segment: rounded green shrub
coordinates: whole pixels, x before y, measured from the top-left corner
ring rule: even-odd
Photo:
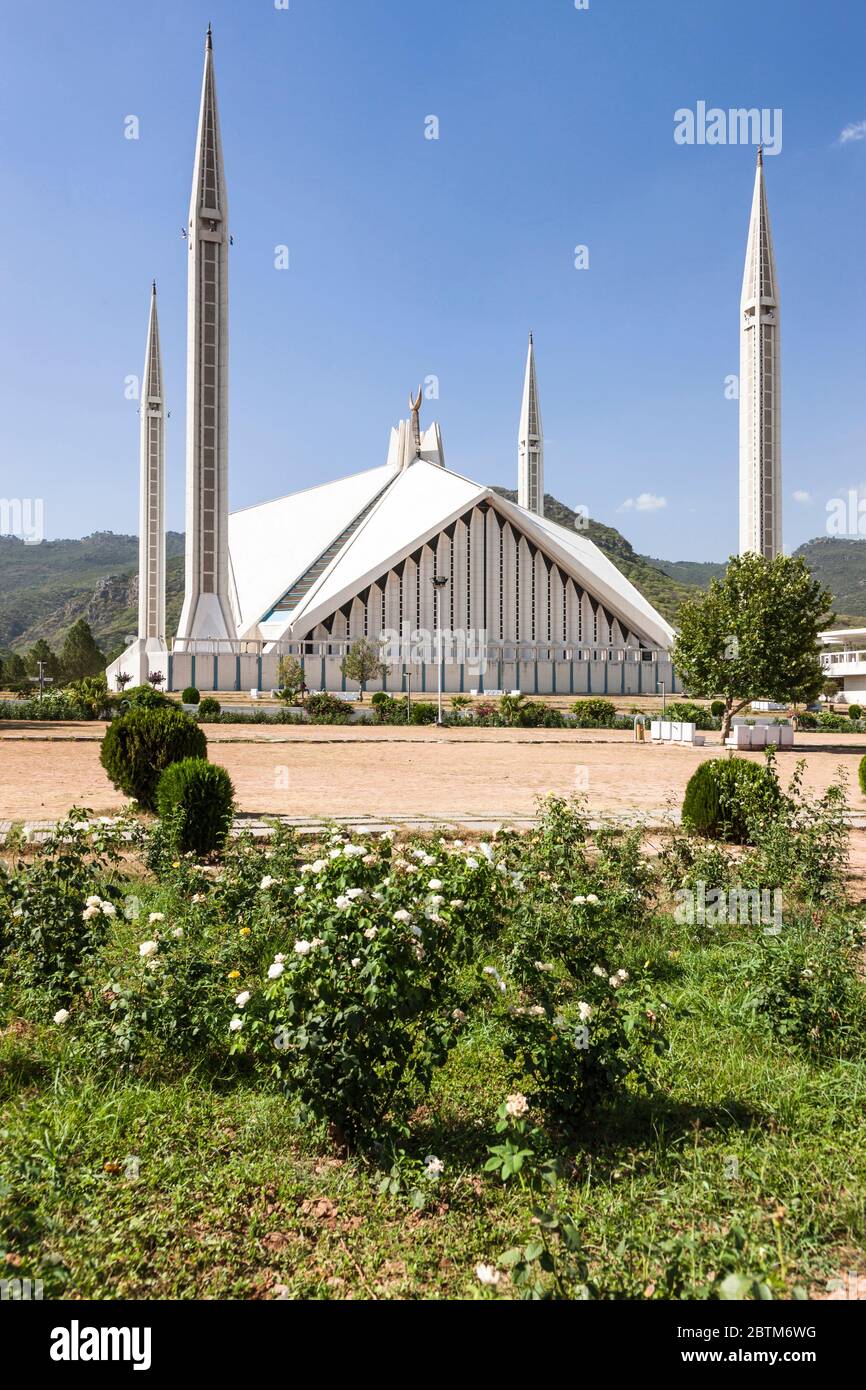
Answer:
[[[159,708],[172,707],[173,703],[168,696],[148,684],[130,688],[124,692],[120,705],[123,710],[139,708]]]
[[[858,775],[861,790],[866,796],[866,756],[864,756],[860,763]]]
[[[712,701],[710,708],[710,712],[713,718],[722,718],[725,712],[725,702],[719,699]]]
[[[156,790],[156,805],[161,819],[169,823],[175,848],[184,853],[208,854],[224,845],[232,823],[234,790],[229,774],[221,767],[198,757],[191,757],[171,764],[161,773]]]
[[[863,711],[860,705],[855,703],[850,705],[848,708],[848,714],[851,720],[859,720],[862,716]]]
[[[712,713],[704,707],[689,701],[668,701],[664,718],[669,720],[694,723],[697,729],[707,731],[714,727],[714,719]]]
[[[199,705],[200,700],[200,693],[196,687],[190,686],[184,689],[181,699],[183,704]]]
[[[221,714],[221,704],[217,699],[211,696],[206,696],[199,702],[198,711],[199,716],[215,716]]]
[[[576,716],[574,723],[579,727],[613,727],[616,714],[615,706],[612,701],[598,698],[576,700],[571,706],[571,712]]]
[[[187,758],[207,758],[206,738],[196,721],[173,705],[167,708],[134,708],[111,723],[102,742],[100,760],[112,783],[146,810],[154,811],[156,788],[161,773],[171,764]]]
[[[751,842],[751,830],[757,816],[771,814],[780,803],[781,795],[776,778],[767,766],[740,758],[730,758],[702,762],[687,784],[682,811],[683,827],[705,836],[743,844]]]
[[[371,698],[371,704],[375,707],[381,705],[386,705],[391,701],[391,697],[389,693],[383,690],[374,692]]]

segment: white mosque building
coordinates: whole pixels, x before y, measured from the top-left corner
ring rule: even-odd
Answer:
[[[445,691],[649,695],[678,688],[669,655],[674,630],[584,532],[555,523],[544,515],[543,436],[533,343],[530,337],[519,429],[517,503],[446,467],[440,426],[420,422],[421,392],[410,403],[410,416],[392,430],[385,461],[358,473],[232,513],[228,510],[228,262],[231,243],[210,29],[207,38],[188,231],[188,309],[185,596],[177,636],[168,643],[165,630],[164,449],[165,409],[154,285],[151,300],[141,411],[141,550],[138,637],[107,671],[111,688],[121,672],[138,684],[160,669],[170,690],[193,684],[204,692],[275,688],[281,655],[299,656],[308,689],[356,689],[340,670],[348,648],[361,637],[382,643],[388,690],[434,691],[441,675]]]

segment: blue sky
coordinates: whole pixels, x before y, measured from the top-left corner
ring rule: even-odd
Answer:
[[[549,492],[622,529],[639,550],[668,558],[723,559],[737,544],[737,403],[725,398],[725,377],[738,371],[739,294],[755,159],[752,147],[675,144],[674,111],[695,106],[782,108],[783,146],[765,165],[782,295],[785,548],[824,532],[826,501],[866,480],[866,275],[866,139],[839,140],[844,128],[866,121],[866,9],[861,0],[592,1],[583,12],[570,0],[296,0],[280,11],[271,0],[41,2],[0,11],[0,497],[43,497],[48,537],[137,529],[137,414],[123,383],[141,370],[150,279],[157,276],[168,404],[168,526],[183,528],[186,248],[179,231],[187,216],[205,26],[212,20],[234,246],[231,263],[231,507],[239,507],[383,462],[389,431],[419,380],[438,377],[439,401],[425,402],[422,418],[441,420],[448,465],[480,481],[516,486],[516,437],[527,330],[535,331]],[[667,501],[653,510],[622,506],[644,494]],[[274,246],[289,246],[290,270],[274,269]],[[573,268],[577,244],[589,247],[589,270]],[[139,118],[139,140],[124,138],[127,116]],[[439,140],[423,138],[429,115],[439,118]]]

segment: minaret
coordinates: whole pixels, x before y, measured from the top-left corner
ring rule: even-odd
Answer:
[[[740,335],[740,554],[753,552],[771,559],[782,551],[780,314],[775,262],[763,170],[763,155],[759,148],[741,300]]]
[[[236,630],[229,599],[228,516],[228,233],[227,200],[213,66],[212,34],[208,27],[188,231],[187,458],[185,592],[177,639],[235,637]]]
[[[154,280],[151,297],[140,409],[140,514],[139,537],[139,607],[138,636],[142,641],[155,640],[160,643],[165,642],[165,536],[164,453],[165,411],[157,309],[156,284]]]
[[[518,450],[518,505],[543,516],[544,508],[543,432],[539,405],[534,353],[533,338],[530,332],[520,419]]]

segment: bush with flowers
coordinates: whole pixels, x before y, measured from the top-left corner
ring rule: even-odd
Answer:
[[[242,980],[230,1026],[234,1051],[249,1051],[279,1077],[317,1118],[327,1123],[338,1144],[354,1147],[371,1140],[402,1119],[424,1093],[434,1069],[442,1063],[464,1026],[468,989],[460,974],[492,920],[491,865],[444,842],[394,855],[387,833],[376,845],[348,843],[337,833],[324,855],[301,866],[300,880],[293,889],[294,913],[286,922],[284,942],[262,975]]]
[[[123,852],[141,836],[134,822],[123,818],[113,821],[93,819],[92,812],[74,807],[67,818],[58,824],[43,844],[39,858],[32,862],[19,861],[11,874],[0,867],[0,956],[14,977],[27,986],[46,990],[50,999],[69,999],[83,987],[89,966],[106,937],[119,908],[118,871]]]

